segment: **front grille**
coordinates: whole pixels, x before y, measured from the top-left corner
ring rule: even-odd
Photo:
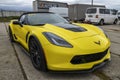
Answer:
[[[100,60],[107,54],[108,50],[109,49],[106,50],[103,52],[96,53],[87,55],[80,55],[74,56],[70,62],[73,64],[76,64],[87,63]]]

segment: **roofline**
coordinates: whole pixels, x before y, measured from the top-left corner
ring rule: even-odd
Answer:
[[[88,9],[91,8],[99,8],[108,9],[105,7],[88,7]]]
[[[91,4],[79,4],[75,3],[77,4],[71,4],[68,6],[77,5],[84,5],[91,6]],[[105,5],[97,4],[99,5],[95,4],[92,6],[98,6],[105,7]]]
[[[114,9],[103,7],[89,7],[86,9],[95,8],[107,9],[113,10]],[[115,10],[117,10],[116,8]]]
[[[38,13],[48,13],[55,14],[52,12],[26,12],[21,15],[26,14]]]
[[[42,2],[46,2],[55,3],[66,4],[68,5],[68,3],[56,1],[42,1],[36,0],[34,1]]]

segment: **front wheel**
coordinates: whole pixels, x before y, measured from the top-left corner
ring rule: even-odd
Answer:
[[[41,46],[39,41],[35,38],[31,37],[33,38],[30,38],[29,43],[29,48],[30,56],[33,66],[38,70],[46,72],[47,70],[46,62],[43,50]]]

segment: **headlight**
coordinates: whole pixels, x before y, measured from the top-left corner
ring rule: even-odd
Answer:
[[[45,32],[43,33],[44,35],[49,41],[50,42],[55,45],[63,47],[73,48],[71,47],[74,47],[62,38],[52,33],[48,32]]]

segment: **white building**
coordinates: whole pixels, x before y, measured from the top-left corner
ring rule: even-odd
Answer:
[[[68,6],[68,4],[67,3],[59,2],[50,1],[44,0],[36,0],[34,1],[33,2],[33,11],[38,11],[42,12],[45,11],[49,11],[49,8],[54,7],[60,7],[67,8]]]

